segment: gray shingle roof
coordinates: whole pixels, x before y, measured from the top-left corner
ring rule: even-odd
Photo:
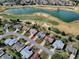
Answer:
[[[3,55],[0,59],[13,59],[13,57],[7,54]]]
[[[12,49],[18,51],[18,52],[22,50],[25,46],[25,45],[19,42],[18,42],[12,46]]]
[[[4,53],[3,48],[0,48],[0,55],[1,57]]]
[[[67,51],[72,54],[76,55],[77,53],[77,49],[71,46],[72,45],[67,45],[66,50]]]
[[[59,49],[63,49],[63,48],[65,44],[60,40],[56,40],[52,45],[54,48]]]

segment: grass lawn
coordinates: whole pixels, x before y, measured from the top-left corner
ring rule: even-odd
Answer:
[[[62,56],[63,58],[68,59],[69,54],[65,51],[61,50],[63,51],[59,51],[58,54]]]
[[[43,39],[38,38],[37,37],[36,42],[39,44],[43,42]]]
[[[17,36],[11,35],[4,37],[7,39],[13,38],[17,38]]]
[[[4,27],[0,26],[0,34],[3,34],[3,28]]]
[[[18,54],[17,53],[17,52],[12,50],[11,47],[7,46],[5,46],[4,49],[6,49],[6,53],[10,54],[11,55],[16,57],[16,59],[22,59],[20,55]]]
[[[0,27],[0,31],[3,31],[3,27],[1,25]]]
[[[24,35],[24,36],[29,37],[30,35],[29,31],[28,33],[27,31]]]
[[[27,42],[27,41],[21,38],[20,37],[19,42],[22,42],[23,44]]]
[[[12,27],[11,26],[8,30],[11,32],[14,32],[16,30]]]
[[[48,59],[48,55],[44,52],[43,51],[40,55],[41,59]]]
[[[2,34],[3,30],[3,26],[0,26],[0,34]]]
[[[51,45],[47,40],[44,46],[49,49],[51,48]]]
[[[75,46],[75,49],[76,47],[79,51],[79,41],[77,40],[74,46]]]
[[[22,34],[24,32],[20,30],[21,31],[19,31],[16,33]]]
[[[37,47],[33,46],[32,49],[33,52],[39,51],[39,49]]]
[[[53,55],[51,59],[62,59],[62,56],[58,54],[54,54],[56,55]]]
[[[17,20],[15,19],[26,20],[33,21],[42,22],[49,23],[53,25],[59,25],[59,23],[55,21],[50,20],[52,19],[47,19],[47,18],[34,15],[29,15],[31,16],[24,14],[20,15],[10,14],[12,15],[8,14],[0,14],[0,16],[2,16],[6,19],[12,19]]]
[[[79,59],[79,52],[76,58],[77,59]]]

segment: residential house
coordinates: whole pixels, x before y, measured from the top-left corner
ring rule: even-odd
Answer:
[[[0,59],[13,59],[13,56],[6,54],[4,54]]]
[[[10,25],[11,24],[5,24],[4,27],[4,31],[6,28],[7,30]]]
[[[26,4],[30,2],[30,0],[21,0],[20,4],[21,3],[22,4]]]
[[[71,45],[67,45],[66,50],[69,54],[73,54],[75,57],[77,53],[78,52],[76,48],[75,48]]]
[[[4,53],[3,48],[0,48],[0,58]]]
[[[7,44],[9,43],[11,39],[6,39],[4,42],[5,45],[9,45]]]
[[[23,25],[22,27],[22,31],[27,31],[31,28],[26,27],[28,26]]]
[[[14,2],[6,2],[2,4],[5,6],[11,5],[12,7],[12,5],[16,5],[16,3]]]
[[[3,30],[5,31],[3,32],[8,32],[8,27],[9,29],[10,24],[6,23],[8,24],[5,24]]]
[[[43,39],[45,38],[46,34],[44,32],[40,32],[37,34],[38,38]]]
[[[39,3],[45,5],[49,3],[45,0],[39,0]]]
[[[25,46],[25,45],[19,42],[15,43],[12,47],[12,49],[18,51],[16,52],[20,52]]]
[[[51,45],[56,49],[63,49],[65,45],[63,42],[64,41],[58,40],[57,40]]]
[[[17,29],[21,28],[21,25],[14,25],[14,28]]]
[[[30,33],[31,35],[35,35],[38,31],[35,29],[30,29]]]
[[[10,45],[11,46],[17,42],[17,39],[13,38],[15,39],[7,39],[3,42],[7,45]]]
[[[48,41],[50,42],[48,43],[52,43],[56,40],[54,38],[49,35],[50,36],[46,36],[45,39]]]
[[[21,53],[22,57],[23,58],[25,59],[29,59],[33,53],[34,52],[30,51],[28,46],[26,47],[23,49],[22,49],[20,53]]]

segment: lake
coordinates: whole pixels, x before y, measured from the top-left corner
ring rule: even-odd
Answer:
[[[61,10],[45,10],[32,8],[13,8],[15,9],[10,9],[6,10],[3,12],[1,13],[10,14],[30,14],[39,12],[40,13],[46,13],[52,16],[54,16],[58,18],[63,21],[67,22],[71,22],[75,20],[79,20],[79,14],[76,13],[71,11]]]

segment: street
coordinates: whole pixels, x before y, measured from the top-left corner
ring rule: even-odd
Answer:
[[[24,39],[25,40],[31,43],[31,45],[35,45],[36,47],[41,49],[47,53],[49,55],[53,55],[53,52],[46,48],[38,44],[33,40],[26,37],[20,34],[13,32],[8,32],[2,35],[0,35],[0,39],[1,39],[5,37],[10,35],[14,35]]]

